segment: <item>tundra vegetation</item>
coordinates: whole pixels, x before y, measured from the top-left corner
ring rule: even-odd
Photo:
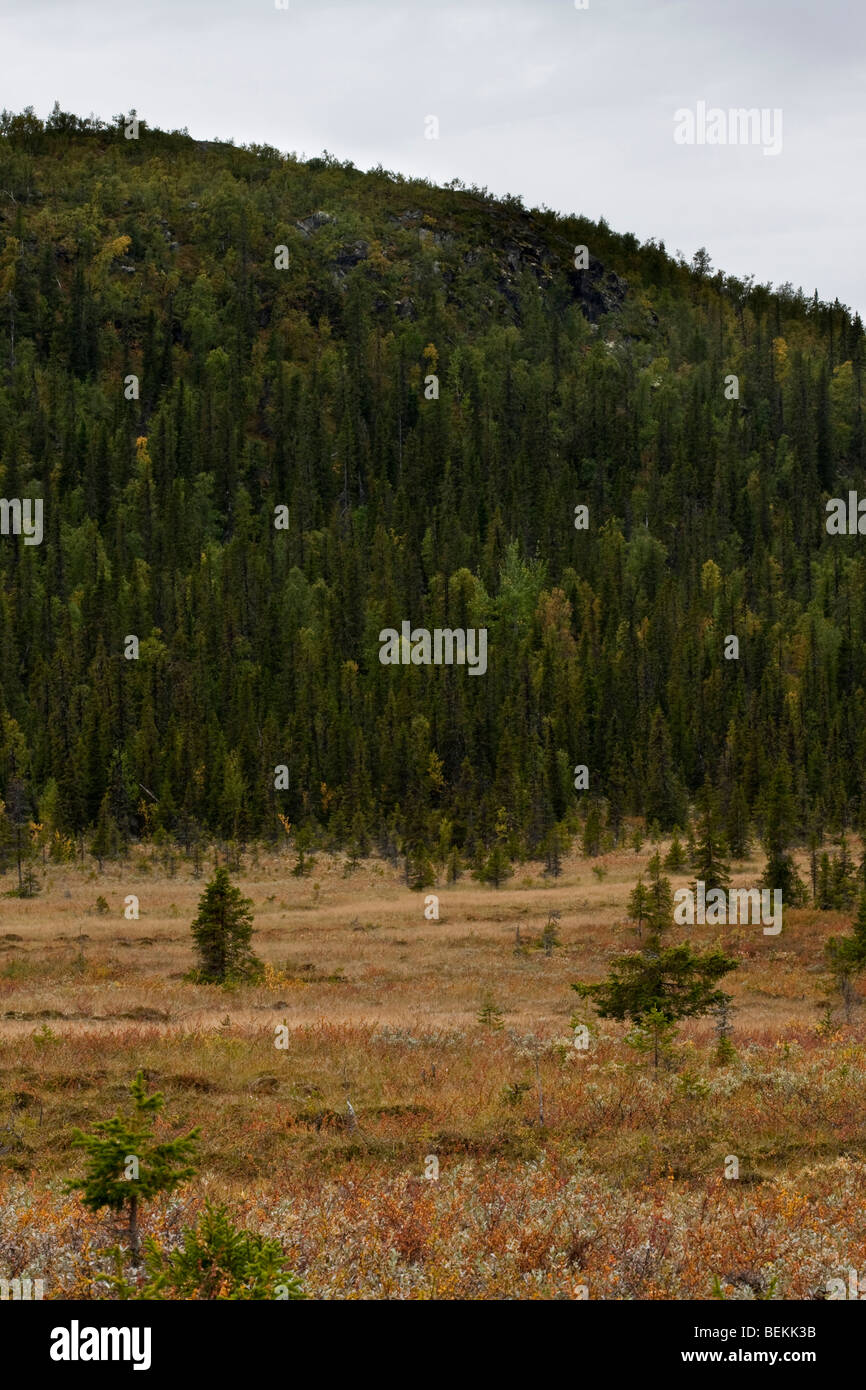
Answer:
[[[710,1298],[716,1277],[727,1298],[823,1296],[826,1282],[866,1263],[864,1137],[863,910],[791,908],[780,936],[765,936],[759,925],[667,927],[662,948],[733,958],[720,1007],[696,1017],[601,1017],[589,998],[577,1000],[571,985],[605,983],[616,958],[646,951],[654,925],[648,902],[670,841],[636,852],[630,846],[604,854],[604,880],[590,872],[596,860],[564,848],[558,876],[529,860],[501,887],[439,875],[440,920],[426,919],[420,895],[387,860],[318,851],[313,875],[292,876],[293,849],[248,856],[234,880],[252,906],[260,975],[219,985],[189,978],[197,954],[191,930],[204,889],[190,856],[167,875],[157,848],[137,849],[123,865],[48,866],[37,898],[0,897],[0,1022],[0,1274],[44,1279],[45,1297],[190,1297],[205,1268],[224,1267],[225,1281],[203,1281],[198,1297],[485,1297]],[[142,1264],[131,1258],[128,1211],[92,1210],[64,1183],[85,1181],[87,1160],[74,1131],[93,1135],[115,1110],[128,1121],[130,1078],[140,1071],[149,1097],[161,1093],[155,1142],[168,1146],[200,1127],[191,1175],[139,1205]],[[756,884],[764,861],[759,855],[731,865],[732,886]],[[129,891],[141,898],[139,920],[122,916]],[[693,868],[670,874],[672,890],[689,885]],[[739,1177],[725,1177],[730,1155],[738,1158]]]

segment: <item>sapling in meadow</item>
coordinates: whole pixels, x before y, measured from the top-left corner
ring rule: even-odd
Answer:
[[[67,1190],[82,1191],[82,1204],[94,1213],[105,1207],[116,1213],[128,1209],[128,1233],[130,1253],[134,1264],[140,1262],[139,1205],[161,1192],[172,1193],[182,1181],[194,1176],[195,1169],[190,1163],[200,1131],[198,1127],[176,1139],[156,1142],[154,1131],[155,1121],[165,1102],[161,1092],[148,1095],[143,1071],[139,1070],[130,1087],[133,1104],[132,1116],[118,1113],[109,1120],[97,1123],[89,1136],[78,1129],[73,1130],[73,1144],[83,1149],[88,1157],[84,1180],[68,1180]]]
[[[687,942],[667,947],[662,944],[662,937],[672,924],[672,895],[669,881],[661,875],[659,859],[656,854],[650,862],[651,881],[641,905],[648,934],[640,950],[613,957],[607,980],[591,984],[579,982],[571,986],[578,994],[593,1001],[600,1017],[630,1020],[634,1026],[633,1040],[638,1050],[651,1052],[656,1069],[669,1048],[674,1035],[674,1024],[681,1019],[706,1015],[728,998],[716,985],[718,980],[737,966],[737,962],[717,948],[698,953]]]
[[[481,1006],[477,1015],[477,1022],[496,1031],[503,1029],[503,1012],[494,1000],[492,993],[488,989],[482,997]]]
[[[284,1256],[279,1241],[236,1228],[224,1207],[208,1203],[195,1225],[184,1228],[182,1246],[168,1255],[153,1239],[146,1239],[144,1260],[145,1280],[141,1286],[129,1282],[121,1274],[111,1280],[119,1298],[133,1300],[209,1300],[232,1301],[269,1300],[303,1300],[306,1296],[296,1276],[284,1268]]]
[[[850,1022],[855,999],[854,990],[854,981],[866,968],[866,889],[859,897],[858,911],[851,934],[843,937],[829,937],[825,947],[825,955],[830,971],[832,986],[842,997],[846,1022]]]
[[[548,959],[552,956],[554,949],[562,944],[558,934],[558,924],[562,914],[555,910],[549,910],[548,919],[542,931],[539,944]]]

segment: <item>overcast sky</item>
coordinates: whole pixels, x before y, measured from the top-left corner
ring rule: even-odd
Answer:
[[[310,157],[324,149],[363,168],[375,165],[444,182],[456,177],[562,211],[607,218],[611,226],[692,254],[705,244],[716,267],[838,298],[866,316],[866,270],[863,239],[866,58],[866,7],[852,0],[590,0],[582,11],[570,0],[346,0],[289,0],[286,11],[266,0],[0,0],[0,104],[16,111],[30,104],[44,117],[57,98],[65,110],[107,118],[131,108],[163,129],[187,127],[195,137],[263,142]],[[782,152],[767,155],[761,144],[676,144],[674,112],[711,107],[782,110]],[[439,139],[425,139],[425,118],[438,117]]]

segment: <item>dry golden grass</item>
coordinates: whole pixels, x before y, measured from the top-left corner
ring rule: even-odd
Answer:
[[[370,859],[349,871],[343,859],[319,856],[308,878],[294,878],[287,859],[262,854],[235,877],[255,911],[255,949],[269,967],[265,984],[228,990],[186,983],[193,956],[189,927],[204,884],[183,865],[173,877],[145,852],[125,867],[48,869],[39,898],[0,900],[0,1275],[43,1274],[51,1297],[105,1294],[91,1282],[112,1231],[60,1192],[60,1179],[81,1170],[69,1131],[114,1113],[139,1066],[166,1095],[165,1133],[202,1125],[200,1176],[178,1197],[152,1207],[149,1227],[170,1242],[207,1196],[225,1198],[250,1224],[279,1235],[312,1295],[344,1297],[572,1297],[582,1284],[592,1297],[708,1297],[717,1274],[733,1296],[750,1296],[775,1278],[780,1296],[805,1297],[866,1259],[862,1023],[818,1029],[823,941],[848,925],[843,914],[786,911],[781,936],[764,936],[759,926],[682,929],[696,945],[723,944],[741,963],[724,984],[734,996],[734,1062],[718,1066],[709,1019],[682,1027],[674,1066],[655,1073],[625,1045],[623,1024],[595,1023],[588,1052],[574,1049],[569,1020],[593,1016],[569,985],[604,975],[610,955],[638,944],[625,915],[627,896],[653,848],[571,860],[555,884],[527,864],[498,892],[467,879],[439,888],[440,921],[424,917],[424,895],[407,890],[391,867]],[[549,909],[560,911],[560,945],[548,959],[537,944]],[[486,992],[504,1013],[501,1032],[480,1026],[475,1017]],[[762,863],[739,865],[735,886],[756,885]],[[122,916],[129,893],[141,900],[138,921]],[[726,1155],[739,1158],[739,1180],[724,1179]],[[275,1027],[289,1026],[289,1048],[275,1047]],[[425,1179],[428,1154],[439,1159],[439,1180]],[[358,1115],[358,1129],[347,1128],[347,1099]]]

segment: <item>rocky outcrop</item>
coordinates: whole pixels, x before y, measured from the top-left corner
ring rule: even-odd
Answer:
[[[323,226],[336,220],[334,216],[324,211],[319,210],[305,218],[296,222],[296,225],[304,236],[309,236]]]
[[[595,323],[604,315],[620,308],[624,301],[627,289],[627,282],[612,271],[607,271],[599,260],[590,255],[588,268],[581,270],[570,269],[569,280],[574,296],[588,320]]]

